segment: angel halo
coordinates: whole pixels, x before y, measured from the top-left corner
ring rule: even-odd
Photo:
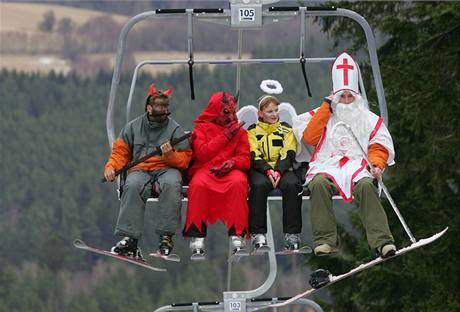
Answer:
[[[280,81],[274,80],[263,80],[260,85],[260,88],[267,94],[280,94],[283,92],[283,88],[279,82]]]

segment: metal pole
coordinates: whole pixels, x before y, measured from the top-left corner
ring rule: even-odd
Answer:
[[[380,177],[377,180],[379,185],[385,194],[390,203],[390,204],[398,217],[404,229],[412,242],[412,243],[416,243],[416,239],[412,234],[404,219],[396,205],[393,200],[388,190]],[[353,138],[360,149],[366,161],[370,168],[373,168],[373,166],[367,155],[367,153],[361,145],[354,133],[349,125],[343,122],[338,122],[335,127],[343,126],[350,134]]]
[[[241,74],[241,67],[240,63],[237,64],[236,79],[236,89],[234,94],[236,94],[239,90],[240,92],[240,86],[241,82],[240,78]],[[240,60],[242,57],[242,42],[243,32],[242,30],[238,30],[238,59]],[[237,105],[237,109],[239,108],[239,104],[241,101],[241,93]]]
[[[232,265],[232,261],[228,261],[227,264],[227,282],[226,291],[230,291],[231,287],[231,283]],[[229,260],[232,255],[232,249],[230,245],[231,243],[229,240],[228,247],[228,258]]]

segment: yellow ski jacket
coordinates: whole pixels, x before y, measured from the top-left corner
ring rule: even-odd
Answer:
[[[265,174],[266,170],[271,169],[277,170],[282,174],[290,168],[295,160],[296,150],[296,140],[291,126],[285,122],[278,122],[274,124],[269,124],[259,121],[258,123],[251,125],[248,129],[248,136],[250,145],[251,157],[251,169],[258,171]]]

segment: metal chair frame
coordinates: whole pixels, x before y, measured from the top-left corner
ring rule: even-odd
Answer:
[[[146,60],[140,63],[135,67],[128,99],[126,106],[126,118],[129,122],[133,95],[139,70],[146,65],[161,65],[182,64],[189,65],[190,70],[193,64],[204,64],[237,65],[236,90],[240,88],[240,64],[290,64],[303,62],[308,63],[331,63],[335,57],[311,58],[304,57],[307,31],[306,17],[347,17],[358,23],[364,31],[367,41],[370,60],[380,113],[385,123],[388,124],[387,109],[377,56],[375,39],[372,31],[366,20],[354,11],[332,7],[324,7],[268,8],[264,5],[276,1],[266,0],[230,0],[230,9],[210,9],[158,10],[141,13],[130,19],[123,27],[119,37],[117,50],[107,110],[106,125],[109,144],[111,146],[116,137],[114,123],[114,109],[120,78],[127,37],[133,26],[142,21],[158,17],[175,17],[182,16],[186,19],[187,29],[187,39],[188,58],[172,60]],[[299,18],[299,58],[257,58],[245,59],[241,58],[241,40],[244,29],[259,29],[268,24],[282,20]],[[266,293],[273,284],[277,273],[277,263],[274,250],[274,242],[269,208],[267,208],[268,244],[272,250],[268,255],[270,271],[265,282],[256,289],[244,291],[230,291],[230,281],[227,291],[223,292],[223,302],[176,304],[160,307],[154,311],[209,311],[242,312],[259,310],[273,303],[289,299],[285,298],[255,299]],[[238,29],[239,36],[238,59],[195,59],[193,47],[193,20],[200,20],[222,24]],[[238,13],[242,9],[253,9],[257,15],[253,26],[250,22],[238,23]],[[295,303],[305,305],[316,311],[323,311],[320,306],[313,301],[306,299],[301,299]],[[280,201],[282,197],[278,194],[269,196],[268,201]],[[360,78],[360,86],[362,94],[366,97],[364,86]],[[228,281],[231,276],[231,264],[229,264]],[[301,199],[306,200],[310,197],[303,195]],[[341,198],[335,195],[334,199]],[[150,202],[158,199],[149,199]]]

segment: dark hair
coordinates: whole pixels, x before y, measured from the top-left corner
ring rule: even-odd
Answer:
[[[147,105],[152,105],[150,106],[159,105],[169,105],[169,96],[165,94],[160,94],[156,93],[153,95],[149,95],[146,100],[145,109],[147,108]]]

